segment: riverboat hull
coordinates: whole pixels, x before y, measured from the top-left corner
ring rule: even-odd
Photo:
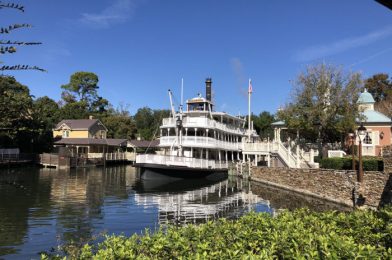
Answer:
[[[144,173],[148,173],[148,175],[155,178],[159,178],[161,176],[165,177],[169,177],[181,179],[188,178],[202,178],[218,173],[223,174],[227,174],[228,170],[223,168],[219,169],[197,168],[189,167],[185,166],[165,165],[154,164],[144,163],[135,163],[135,167],[141,168],[142,178]],[[149,170],[151,171],[144,171]]]

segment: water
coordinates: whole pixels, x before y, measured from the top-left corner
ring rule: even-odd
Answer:
[[[272,188],[261,184],[247,182],[240,179],[217,176],[201,179],[188,179],[182,180],[145,178],[146,174],[141,175],[136,169],[130,166],[119,166],[106,168],[84,168],[72,170],[39,169],[35,168],[13,169],[4,169],[0,171],[0,258],[13,259],[39,259],[39,252],[54,250],[59,246],[70,242],[85,243],[104,233],[130,235],[143,232],[146,227],[152,230],[169,223],[179,225],[186,223],[200,223],[221,217],[236,218],[251,210],[274,213],[277,208],[293,208],[306,206],[318,210],[334,209],[345,210],[338,206],[315,199]]]

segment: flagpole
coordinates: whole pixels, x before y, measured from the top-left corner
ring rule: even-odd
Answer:
[[[248,86],[248,142],[250,142],[251,132],[251,80],[249,77]]]

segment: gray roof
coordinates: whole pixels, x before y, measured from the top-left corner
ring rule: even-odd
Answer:
[[[154,140],[150,141],[146,140],[130,140],[129,142],[133,147],[140,148],[146,148],[151,147],[149,148],[154,148],[158,147],[159,143],[159,140]]]
[[[62,138],[54,142],[55,145],[98,145],[117,146],[126,146],[127,142],[127,139],[106,139],[86,138]]]
[[[55,130],[58,130],[64,124],[65,124],[69,127],[74,130],[78,129],[79,130],[89,130],[93,125],[97,124],[103,126],[106,130],[106,127],[97,119],[78,119],[74,120],[63,120],[56,125]]]
[[[365,110],[365,111],[361,113],[364,117],[364,123],[383,123],[388,124],[388,125],[392,123],[391,119],[385,115],[377,111],[373,110]],[[357,119],[357,123],[361,121]]]

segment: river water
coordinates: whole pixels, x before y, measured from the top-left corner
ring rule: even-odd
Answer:
[[[39,251],[54,251],[60,246],[71,242],[78,243],[92,242],[95,238],[101,239],[103,234],[121,234],[130,235],[143,232],[147,228],[153,230],[169,223],[179,225],[186,223],[200,223],[221,217],[236,218],[252,210],[259,212],[268,212],[272,214],[278,209],[284,208],[291,209],[306,207],[316,210],[348,210],[346,208],[323,201],[236,178],[216,175],[201,179],[190,179],[176,180],[167,178],[159,179],[145,177],[150,175],[142,173],[129,165],[103,168],[82,168],[69,170],[41,169],[33,167],[4,169],[0,170],[0,259],[39,259]]]

